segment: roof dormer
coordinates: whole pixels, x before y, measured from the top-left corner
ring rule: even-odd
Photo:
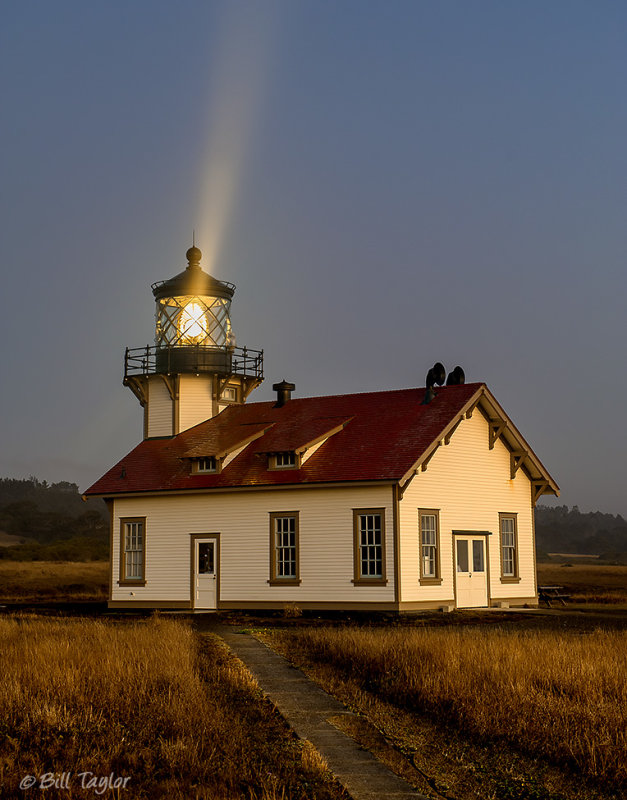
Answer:
[[[222,460],[214,456],[204,456],[206,457],[191,458],[191,470],[192,474],[218,474],[221,472]]]
[[[300,454],[293,450],[286,450],[268,454],[268,469],[273,470],[288,470],[299,469],[301,465],[301,461]]]

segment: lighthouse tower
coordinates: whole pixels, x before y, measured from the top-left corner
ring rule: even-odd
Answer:
[[[230,404],[245,402],[250,392],[263,381],[263,351],[236,347],[230,319],[230,307],[235,288],[233,284],[217,280],[202,270],[200,262],[203,253],[195,245],[186,252],[188,265],[186,269],[172,278],[151,285],[156,304],[155,345],[125,350],[124,384],[134,392],[144,410],[144,438],[166,437],[175,435],[217,414]]]

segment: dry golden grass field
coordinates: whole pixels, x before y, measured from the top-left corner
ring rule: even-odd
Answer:
[[[231,800],[338,800],[346,796],[330,778],[317,752],[294,738],[269,703],[263,700],[248,672],[217,637],[197,635],[188,624],[158,616],[140,622],[47,618],[25,616],[0,617],[0,797],[8,799],[109,797]],[[114,780],[128,778],[126,790],[99,792],[83,788],[86,782],[112,775]],[[61,785],[42,790],[41,775],[55,774]],[[19,782],[30,774],[39,782],[31,789],[20,791]],[[63,786],[63,773],[70,773]]]
[[[575,613],[565,616],[558,611],[555,615],[506,614],[478,612],[423,616],[388,625],[383,618],[348,627],[338,617],[331,628],[321,619],[267,619],[275,628],[260,635],[362,715],[336,722],[411,781],[428,797],[459,800],[606,800],[623,797],[626,781],[627,648],[626,633],[595,630],[598,614]],[[342,797],[314,750],[297,743],[261,696],[249,674],[216,638],[195,633],[185,624],[160,615],[141,621],[44,618],[20,615],[0,619],[0,709],[0,798],[42,798],[42,788],[20,792],[17,785],[23,775],[72,772],[71,788],[45,789],[46,798],[85,797],[78,772],[129,777],[129,791],[105,796],[275,800]],[[107,563],[0,562],[0,603],[105,601],[108,581]],[[627,567],[539,565],[539,583],[564,585],[583,609],[624,603]],[[224,619],[240,625],[247,616],[231,614]],[[572,632],[564,627],[576,618]],[[244,624],[264,624],[262,618]]]
[[[624,797],[627,790],[627,635],[625,631],[572,632],[556,630],[519,630],[515,627],[472,627],[307,628],[263,631],[260,636],[308,671],[328,689],[361,713],[406,755],[422,775],[438,776],[432,783],[442,796],[458,798],[516,798],[534,800],[562,798]],[[417,781],[418,789],[429,794],[429,786]]]
[[[41,601],[77,602],[89,600],[94,601],[106,601],[108,591],[108,562],[43,562],[38,561],[18,562],[0,560],[0,602],[24,602]]]
[[[567,564],[541,563],[537,564],[538,581],[539,585],[558,585],[563,586],[571,596],[572,602],[591,604],[627,604],[627,565],[613,565],[585,564],[568,562]]]

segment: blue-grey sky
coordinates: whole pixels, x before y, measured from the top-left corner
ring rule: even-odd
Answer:
[[[420,386],[434,361],[463,366],[469,381],[486,381],[562,488],[562,503],[626,514],[625,477],[627,372],[625,368],[627,211],[627,4],[613,1],[393,0],[227,0],[106,0],[7,0],[0,11],[0,235],[2,371],[0,475],[75,481],[84,489],[141,438],[141,408],[121,382],[124,347],[153,343],[154,303],[149,284],[181,271],[194,229],[208,272],[238,285],[231,314],[238,344],[265,349],[266,382],[250,399],[269,400],[274,380],[292,380],[300,396]]]

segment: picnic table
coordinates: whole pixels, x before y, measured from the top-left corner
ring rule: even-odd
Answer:
[[[564,587],[562,586],[538,586],[539,603],[545,602],[549,608],[552,608],[551,601],[558,600],[561,604],[565,606],[567,600],[570,600],[570,595],[563,593]]]

